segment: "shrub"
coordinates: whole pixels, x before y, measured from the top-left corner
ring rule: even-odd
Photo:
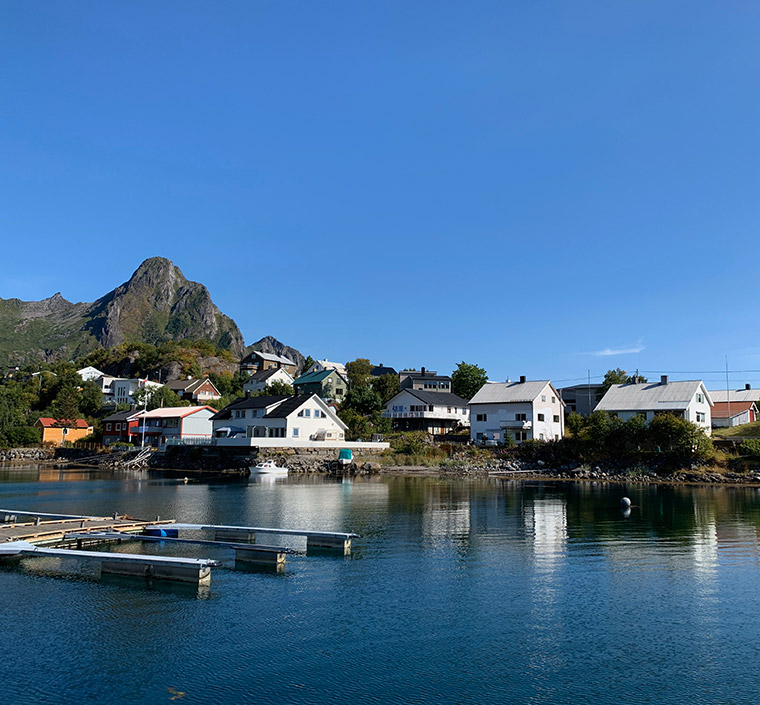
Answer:
[[[756,458],[760,458],[760,439],[744,439],[739,446],[739,452],[741,455]]]

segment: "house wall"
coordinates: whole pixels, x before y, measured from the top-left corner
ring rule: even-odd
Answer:
[[[66,442],[72,443],[76,441],[84,438],[89,435],[93,431],[92,427],[85,429],[71,428],[67,429],[57,428],[42,428],[42,443],[52,443],[59,446]],[[67,430],[64,436],[64,430]]]
[[[564,409],[558,394],[548,385],[533,402],[514,402],[470,405],[470,416],[471,438],[478,441],[487,440],[494,440],[500,443],[504,442],[506,432],[516,440],[516,432],[525,432],[525,440],[538,439],[550,440],[564,437]],[[517,419],[518,414],[526,414],[526,421],[531,421],[531,428],[526,429],[521,428]],[[486,415],[486,420],[478,420],[479,415]],[[544,421],[538,420],[543,413]],[[553,420],[555,416],[559,417],[558,421]]]
[[[180,430],[182,438],[210,438],[213,432],[212,423],[210,419],[214,412],[204,409],[181,419]]]
[[[293,379],[284,369],[280,368],[270,377],[266,381],[250,380],[246,381],[242,389],[247,392],[253,393],[266,390],[266,386],[276,381],[282,382],[286,384],[292,385]]]
[[[729,418],[712,418],[712,428],[732,427],[750,423],[754,420],[752,411],[748,409]]]
[[[338,440],[345,438],[345,430],[329,416],[316,399],[310,399],[300,408],[288,416],[286,420],[286,437],[291,438],[297,438],[303,440],[307,440],[323,431]],[[307,410],[310,414],[308,417],[298,414]],[[321,416],[315,417],[316,410],[320,412]],[[299,429],[296,435],[295,429]]]

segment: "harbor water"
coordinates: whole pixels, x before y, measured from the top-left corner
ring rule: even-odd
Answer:
[[[357,703],[564,703],[749,704],[757,701],[759,664],[760,488],[659,486],[386,476],[346,481],[316,475],[199,483],[137,472],[113,473],[28,467],[0,467],[0,507],[39,512],[172,518],[185,522],[358,532],[351,556],[291,554],[284,572],[236,569],[224,549],[206,546],[117,545],[112,549],[216,558],[227,565],[213,570],[210,588],[98,576],[97,569],[68,560],[29,557],[0,564],[0,632],[4,646],[0,672],[4,700],[13,704],[240,703],[352,704]],[[299,537],[267,537],[266,541],[304,549]],[[622,496],[631,498],[630,512],[620,509]]]

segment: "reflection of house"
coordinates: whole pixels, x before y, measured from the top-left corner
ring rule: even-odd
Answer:
[[[276,382],[287,384],[292,386],[294,379],[284,368],[271,368],[255,373],[247,378],[243,386],[243,392],[249,395],[258,392],[265,391],[266,387]]]
[[[206,378],[189,378],[182,380],[176,380],[168,382],[165,386],[176,393],[182,400],[189,400],[200,405],[219,399],[222,396],[207,376]]]
[[[557,389],[566,406],[566,414],[574,412],[584,416],[588,416],[592,413],[603,396],[603,385],[599,384],[580,384],[576,385]]]
[[[119,442],[128,443],[134,443],[137,434],[138,418],[142,412],[138,411],[121,411],[110,415],[104,418],[102,422],[102,436],[104,445],[108,445]]]
[[[649,423],[657,414],[668,413],[694,423],[702,428],[709,434],[711,430],[711,409],[713,401],[702,382],[697,380],[670,382],[667,375],[662,375],[660,383],[645,383],[613,385],[607,392],[597,406],[595,410],[604,411],[623,420],[642,415]]]
[[[387,402],[383,416],[392,419],[394,428],[400,430],[421,430],[434,435],[444,434],[456,429],[460,425],[464,426],[469,425],[469,411],[467,401],[450,392],[434,392],[410,389],[403,389]]]
[[[292,383],[296,394],[316,394],[326,401],[332,401],[341,403],[345,397],[347,388],[347,381],[336,369],[326,369],[318,372],[311,372],[300,376]]]
[[[257,351],[253,351],[241,360],[240,367],[241,374],[245,376],[249,376],[261,371],[272,369],[285,369],[292,377],[296,372],[296,363],[288,358],[271,353],[266,353]]]
[[[169,442],[184,442],[203,441],[212,437],[212,425],[211,418],[217,411],[209,406],[197,406],[195,407],[177,407],[161,408],[146,412],[139,412],[136,433],[141,436],[145,434],[145,444],[155,447],[163,447]]]
[[[451,378],[447,376],[439,376],[436,371],[427,370],[423,366],[420,371],[410,370],[404,370],[399,373],[400,389],[410,389],[435,392],[451,392]]]
[[[48,417],[41,417],[33,425],[42,430],[42,443],[51,443],[60,446],[66,443],[71,443],[84,438],[93,433],[93,427],[88,424],[86,420],[82,419],[68,420],[61,420]]]
[[[342,441],[345,437],[346,426],[329,406],[317,394],[306,394],[289,397],[274,396],[270,397],[253,397],[235,402],[213,416],[214,435],[219,438],[227,438],[232,436],[250,438],[278,438],[302,441]]]
[[[757,405],[752,401],[747,401],[741,402],[734,401],[730,402],[715,402],[711,410],[711,420],[713,428],[726,427],[732,427],[750,423],[756,421],[758,412]]]
[[[471,438],[477,441],[486,442],[504,443],[508,436],[515,442],[530,440],[550,440],[562,438],[564,431],[564,403],[549,380],[527,381],[525,377],[521,377],[519,382],[495,383],[486,383],[470,401],[471,427]]]

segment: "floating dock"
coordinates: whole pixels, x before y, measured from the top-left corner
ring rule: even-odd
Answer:
[[[256,534],[306,537],[307,550],[316,548],[350,554],[352,539],[360,536],[354,533],[223,525],[178,523],[172,520],[140,520],[115,514],[111,517],[57,514],[0,509],[0,546],[0,557],[51,556],[100,562],[101,572],[206,585],[210,582],[211,568],[224,565],[219,561],[206,558],[193,558],[85,550],[86,546],[127,541],[158,542],[163,545],[188,544],[226,548],[233,550],[236,563],[262,565],[281,570],[285,566],[286,556],[297,552],[294,548],[256,544]],[[179,536],[180,531],[213,532],[214,539]],[[20,517],[30,520],[19,521]]]

